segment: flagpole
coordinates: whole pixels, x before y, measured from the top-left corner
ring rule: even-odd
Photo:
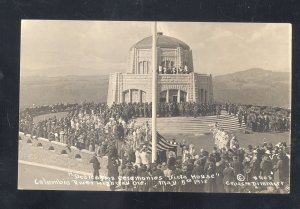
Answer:
[[[156,21],[155,21],[152,26],[152,163],[154,163],[157,159],[157,141],[156,124],[156,120],[157,110],[156,112],[157,104],[157,73],[156,75],[157,67],[157,47],[156,49],[157,41],[157,28],[156,30],[157,25]]]

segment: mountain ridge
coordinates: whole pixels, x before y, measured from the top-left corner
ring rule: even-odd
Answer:
[[[214,95],[215,99],[219,102],[225,102],[240,103],[260,105],[275,106],[279,106],[290,107],[290,72],[279,72],[267,70],[259,68],[252,68],[247,70],[213,77],[214,91]]]
[[[279,72],[267,70],[259,68],[252,68],[247,70],[221,75],[213,76],[213,81],[214,97],[216,102],[227,102],[249,104],[275,106],[290,107],[290,72]],[[38,76],[29,76],[21,77],[20,82],[20,106],[29,106],[33,104],[51,104],[61,102],[78,102],[85,101],[106,102],[108,86],[109,75],[88,75],[84,76],[78,75],[70,75],[51,77],[36,75]]]

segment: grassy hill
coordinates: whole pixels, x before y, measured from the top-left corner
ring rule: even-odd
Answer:
[[[229,74],[217,76],[213,77],[214,87],[214,96],[216,101],[263,105],[282,106],[289,107],[289,102],[290,82],[289,73],[281,72],[274,72],[256,68]],[[36,76],[28,77],[22,77],[20,85],[20,103],[21,107],[28,106],[35,104],[51,104],[61,102],[80,102],[85,100],[87,101],[106,102],[108,86],[108,75],[103,75],[101,76],[73,76],[51,77]]]
[[[277,106],[290,107],[290,74],[287,72],[275,72],[261,69],[257,68],[247,70],[238,72],[230,74],[222,75],[213,77],[214,87],[214,96],[217,101],[222,102],[228,102],[249,104],[266,105]]]

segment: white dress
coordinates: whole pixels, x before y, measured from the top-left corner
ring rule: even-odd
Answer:
[[[141,159],[140,152],[137,150],[136,149],[135,155],[136,159],[135,164],[139,165],[141,163]]]
[[[147,165],[149,164],[149,156],[147,152],[144,151],[140,153],[140,156],[142,164]]]
[[[184,163],[187,159],[187,157],[186,157],[188,153],[189,155],[189,151],[188,150],[184,150],[183,152],[183,156],[182,157]]]

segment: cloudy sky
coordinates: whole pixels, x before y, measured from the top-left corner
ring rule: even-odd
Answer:
[[[23,20],[21,35],[21,76],[43,75],[48,76],[83,75],[102,75],[111,72],[123,72],[127,71],[128,51],[131,46],[140,40],[151,35],[151,22],[119,22],[97,21],[61,21]],[[225,74],[252,68],[261,68],[274,71],[290,71],[291,53],[291,28],[289,24],[243,23],[215,23],[157,22],[158,30],[169,36],[177,38],[188,44],[193,51],[193,57],[195,72],[202,73],[210,73],[214,75]]]

